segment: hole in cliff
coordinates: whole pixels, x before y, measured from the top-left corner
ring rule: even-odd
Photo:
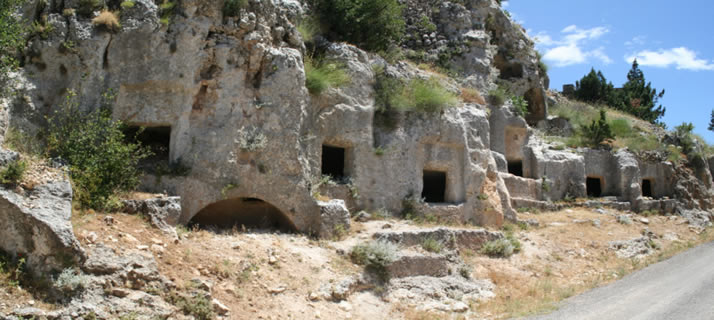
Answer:
[[[602,181],[600,178],[594,177],[587,177],[586,180],[586,191],[588,196],[591,197],[600,197],[602,194]]]
[[[446,184],[446,172],[439,171],[423,170],[423,183],[422,198],[424,198],[427,203],[441,203],[445,202]]]
[[[62,75],[66,75],[68,72],[67,67],[66,69],[65,65],[61,64],[59,68],[60,74]]]
[[[643,179],[642,182],[642,196],[647,197],[653,197],[652,186],[653,184],[651,179]]]
[[[528,103],[528,113],[526,118],[529,123],[534,123],[538,121],[546,118],[546,113],[545,98],[541,89],[537,88],[532,88],[526,92],[524,96],[525,99]]]
[[[169,156],[171,133],[171,127],[169,126],[143,127],[137,126],[130,126],[124,130],[125,137],[129,141],[135,143],[139,143],[143,146],[147,147],[153,154],[149,157],[142,160],[139,166],[143,169],[151,171],[161,165],[167,165],[169,162]]]
[[[209,205],[197,213],[190,221],[190,225],[197,225],[202,228],[215,229],[231,229],[235,227],[240,228],[270,230],[278,230],[282,232],[295,232],[296,228],[289,218],[273,205],[258,198],[235,198],[220,201]]]
[[[518,160],[511,160],[513,161],[508,161],[508,172],[511,174],[518,176],[523,177],[523,165],[522,161]]]
[[[322,147],[322,175],[327,175],[331,176],[335,180],[343,180],[345,177],[345,149],[343,148],[324,145]]]
[[[518,63],[508,61],[506,57],[507,54],[503,52],[499,52],[494,58],[494,64],[500,72],[499,78],[509,80],[507,79],[522,78],[523,76],[523,66]]]

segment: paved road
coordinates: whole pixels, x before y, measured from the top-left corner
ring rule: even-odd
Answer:
[[[609,285],[595,289],[564,301],[560,309],[552,314],[536,317],[531,319],[616,320],[708,319],[714,319],[714,242],[710,242],[678,255],[670,259],[650,266]]]

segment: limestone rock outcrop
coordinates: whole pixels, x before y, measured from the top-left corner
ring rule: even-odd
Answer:
[[[72,190],[69,180],[58,180],[37,186],[33,189],[21,193],[0,187],[0,229],[2,233],[0,240],[0,249],[13,255],[25,258],[30,270],[37,275],[41,275],[62,270],[73,265],[78,265],[86,258],[85,254],[74,234],[71,223],[72,205]]]

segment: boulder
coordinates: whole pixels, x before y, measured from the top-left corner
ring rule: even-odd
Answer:
[[[131,214],[142,214],[148,217],[152,225],[153,226],[169,234],[175,235],[175,229],[172,227],[177,224],[181,215],[181,208],[180,197],[160,197],[143,200],[124,200],[123,203],[125,212]]]
[[[27,265],[32,272],[38,275],[46,272],[57,271],[84,261],[86,256],[74,234],[71,222],[72,208],[72,189],[69,181],[64,179],[57,181],[52,181],[36,187],[21,194],[4,188],[0,188],[0,220],[0,230],[4,230],[0,239],[0,249],[14,255],[25,257]]]
[[[337,199],[333,199],[327,202],[318,201],[318,205],[320,209],[320,224],[319,235],[324,238],[329,238],[339,236],[350,229],[350,214],[348,210],[345,206],[344,200]]]

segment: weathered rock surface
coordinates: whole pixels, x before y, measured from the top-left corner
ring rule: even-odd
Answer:
[[[31,271],[38,275],[53,271],[59,271],[69,266],[81,263],[85,258],[85,254],[74,234],[71,223],[72,205],[72,189],[68,180],[60,180],[37,186],[31,190],[25,191],[21,194],[4,188],[0,188],[0,220],[0,230],[3,230],[0,239],[0,248],[9,253],[26,257],[26,261]]]
[[[451,228],[433,228],[435,229],[395,232],[378,232],[373,235],[374,239],[392,242],[403,247],[420,246],[427,240],[437,241],[447,248],[454,249],[462,249],[479,250],[483,243],[497,239],[504,238],[502,232],[494,232],[486,230],[459,229]]]
[[[473,300],[479,300],[492,297],[495,286],[489,280],[471,280],[456,276],[451,276],[438,278],[422,276],[391,279],[389,285],[390,289],[388,299],[392,301],[417,305],[417,310],[434,310],[450,312],[463,312],[469,309],[467,305],[465,309],[463,305]]]
[[[155,198],[143,200],[125,200],[122,202],[124,206],[123,210],[127,213],[132,214],[142,214],[148,217],[152,226],[153,226],[167,233],[175,235],[176,233],[173,227],[178,224],[181,214],[181,210],[180,197],[161,197],[159,198]]]

